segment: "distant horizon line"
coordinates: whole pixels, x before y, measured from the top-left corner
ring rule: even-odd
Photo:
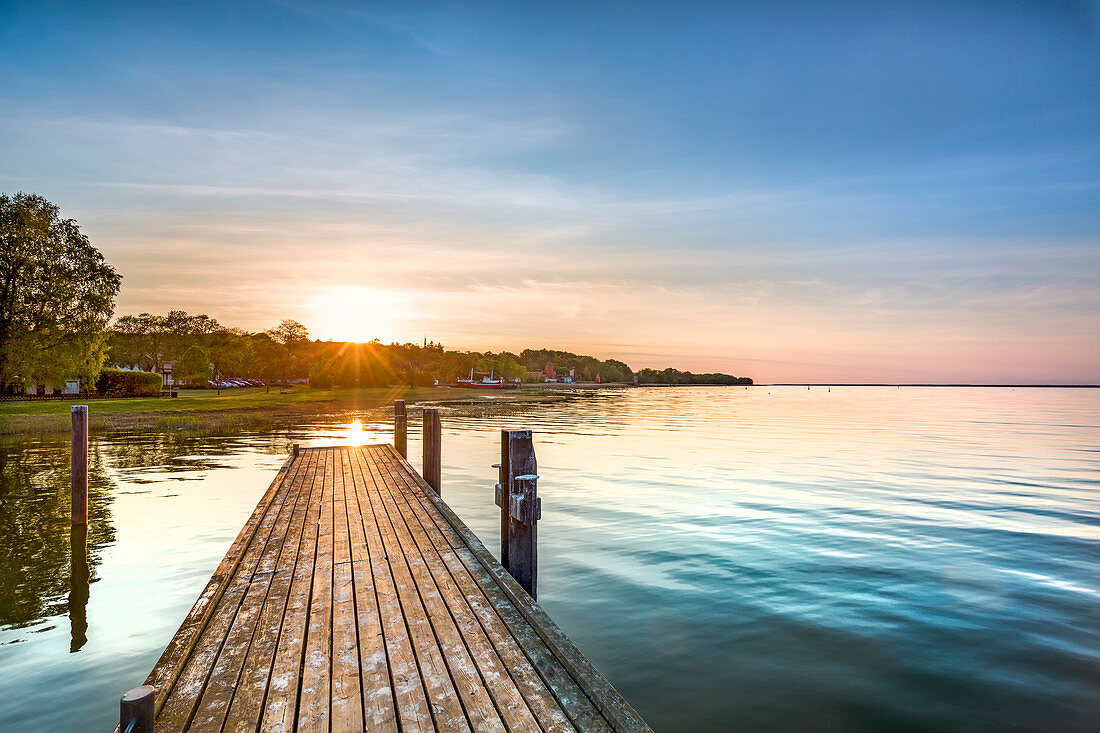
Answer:
[[[1073,388],[1077,389],[1086,388],[1100,388],[1100,384],[1059,384],[1055,383],[1033,384],[1007,383],[842,383],[838,382],[822,383],[796,382],[789,383],[759,383],[751,386],[788,386],[827,387],[836,386],[840,387],[855,386],[938,387],[969,387],[992,388]]]

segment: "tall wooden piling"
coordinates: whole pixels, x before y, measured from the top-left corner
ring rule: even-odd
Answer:
[[[496,502],[501,509],[501,563],[532,597],[536,597],[537,581],[537,521],[541,515],[541,501],[537,496],[537,465],[533,445],[532,430],[501,430],[501,443],[500,482],[497,487]]]
[[[395,400],[394,405],[394,445],[396,449],[402,457],[407,458],[407,412],[406,405],[404,400]]]
[[[423,467],[422,476],[437,495],[441,495],[441,426],[438,408],[425,408],[423,412]]]
[[[87,495],[88,485],[87,472],[88,450],[88,405],[74,405],[71,409],[71,524],[87,525]]]

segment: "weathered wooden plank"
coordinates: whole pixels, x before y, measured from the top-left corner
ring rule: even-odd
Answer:
[[[391,733],[398,730],[395,694],[387,651],[387,641],[382,628],[375,580],[372,575],[371,562],[356,490],[356,478],[348,451],[340,451],[341,469],[344,476],[344,490],[349,536],[350,565],[355,593],[355,608],[359,653],[362,705],[364,713],[364,729],[372,731],[384,731]],[[430,715],[425,702],[421,712],[430,725]]]
[[[288,457],[281,467],[220,563],[206,586],[162,654],[145,682],[156,690],[156,707],[158,711],[162,708],[169,692],[178,678],[187,659],[193,650],[240,562],[245,548],[251,541],[256,529],[278,492],[283,486],[284,480],[294,461],[294,457]]]
[[[636,712],[569,639],[544,611],[516,582],[491,555],[480,541],[453,512],[390,446],[382,446],[391,456],[404,466],[421,490],[412,494],[425,504],[433,507],[442,519],[436,523],[445,534],[456,533],[461,540],[460,546],[454,547],[462,553],[462,545],[477,564],[483,567],[495,584],[520,614],[528,627],[534,631],[550,651],[552,657],[566,669],[571,677],[615,731],[646,731],[651,730]],[[573,703],[562,699],[563,707],[572,717],[574,704],[583,708],[581,701]],[[582,727],[577,718],[573,722]],[[514,632],[519,627],[510,625]]]
[[[291,483],[284,481],[262,517],[231,575],[225,591],[220,597],[203,630],[200,641],[192,650],[157,716],[158,724],[168,728],[184,729],[189,725],[196,705],[228,633],[230,627],[262,555]]]
[[[364,482],[364,493],[371,507],[366,513],[374,525],[374,530],[389,561],[389,567],[404,620],[427,694],[436,728],[444,731],[471,730],[459,693],[441,652],[440,641],[435,635],[422,599],[399,545],[395,539],[375,484],[374,466],[361,451],[354,451]],[[475,712],[479,721],[483,719],[479,705]],[[490,725],[489,718],[484,718],[485,725]]]
[[[319,450],[319,469],[322,487],[320,502],[316,548],[305,652],[301,674],[297,728],[308,730],[328,730],[330,719],[332,657],[333,605],[332,588],[334,543],[333,528],[333,479],[331,470],[332,449]]]
[[[506,665],[498,654],[459,585],[450,573],[428,533],[413,512],[405,494],[409,489],[403,480],[399,465],[387,461],[384,451],[371,450],[371,457],[378,465],[384,479],[380,486],[384,488],[383,503],[389,508],[391,521],[402,523],[410,544],[404,548],[407,557],[419,554],[453,621],[455,637],[466,646],[503,720],[510,730],[535,730],[541,727]],[[573,730],[548,691],[540,684],[536,690],[528,688],[533,694],[532,704],[538,707],[541,703],[548,718],[556,710],[558,727],[550,726],[550,730]],[[522,659],[523,670],[517,675],[529,674],[529,679],[538,679],[526,659]]]
[[[428,695],[414,651],[412,638],[404,617],[386,554],[382,547],[374,521],[370,518],[371,504],[367,495],[362,466],[358,460],[352,460],[351,467],[354,475],[355,495],[370,571],[374,584],[380,623],[384,636],[399,724],[402,731],[434,731],[435,727]],[[362,559],[354,563],[357,574],[362,566]]]
[[[241,676],[226,719],[224,731],[255,731],[258,726],[270,679],[275,653],[282,628],[291,586],[311,499],[313,476],[308,456],[299,461],[303,467],[299,475],[301,487],[291,520],[290,529],[284,541],[286,549],[272,578],[270,587],[257,624],[257,631],[246,656]]]
[[[467,645],[457,627],[454,619],[443,599],[437,584],[427,567],[421,552],[404,521],[396,510],[388,475],[376,461],[369,460],[375,482],[375,494],[385,515],[381,516],[384,534],[403,557],[426,613],[427,619],[438,642],[443,660],[449,670],[467,717],[475,731],[505,730],[505,726]],[[524,723],[533,724],[534,720],[529,717]]]
[[[356,600],[351,563],[348,511],[346,498],[344,461],[348,450],[332,450],[333,496],[333,526],[334,550],[332,605],[332,627],[331,730],[335,732],[359,733],[365,727],[362,703]],[[369,586],[360,592],[370,591]]]
[[[459,588],[500,658],[506,666],[543,729],[557,731],[573,730],[574,726],[563,711],[558,699],[577,701],[569,711],[583,730],[608,730],[606,722],[562,666],[556,663],[549,650],[512,605],[510,601],[492,582],[482,577],[480,584],[473,575],[481,565],[445,520],[417,499],[417,493],[421,491],[409,473],[384,449],[378,449],[379,460],[393,465],[408,489],[403,496],[408,515],[419,523],[435,546],[439,558]],[[460,559],[456,546],[464,550],[464,559]]]
[[[193,715],[191,726],[199,730],[221,730],[238,684],[245,660],[257,629],[261,610],[266,600],[273,576],[278,568],[280,559],[287,549],[286,539],[291,526],[291,519],[300,497],[304,474],[303,470],[295,470],[287,477],[290,487],[278,507],[278,515],[253,577],[237,610]]]
[[[289,594],[260,723],[260,730],[275,733],[286,733],[295,729],[302,660],[304,651],[317,539],[322,481],[318,464],[319,452],[315,450],[301,450],[299,460],[308,459],[310,463],[311,485],[311,498],[304,522],[303,536],[293,572]]]

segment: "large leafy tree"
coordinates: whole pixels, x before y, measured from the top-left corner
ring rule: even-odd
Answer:
[[[307,352],[309,345],[309,331],[303,324],[291,319],[285,319],[276,327],[267,331],[268,338],[277,346],[273,351],[278,367],[277,373],[284,383],[292,378],[303,377],[308,373]]]
[[[37,194],[18,193],[13,196],[0,193],[0,383],[54,381],[76,376],[92,381],[98,373],[106,356],[106,327],[111,317],[122,278],[106,261],[72,219],[63,219],[57,206]]]

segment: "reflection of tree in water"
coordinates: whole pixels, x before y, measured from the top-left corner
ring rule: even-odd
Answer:
[[[69,445],[67,437],[62,439],[51,438],[0,442],[0,628],[21,628],[67,611],[71,600],[74,605],[74,648],[82,644],[84,605],[87,601],[87,583],[95,583],[100,549],[114,541],[115,531],[111,521],[108,479],[101,468],[100,457],[93,447],[89,454],[89,486],[87,546],[87,559],[70,556],[70,543],[84,538],[70,535],[70,500]]]
[[[89,521],[87,529],[70,527],[70,449],[68,435],[0,440],[0,630],[33,626],[48,618],[68,614],[71,628],[71,651],[78,651],[87,641],[87,606],[91,584],[96,582],[101,549],[116,541],[111,514],[111,493],[116,489],[104,468],[136,473],[181,472],[221,468],[231,465],[225,457],[249,449],[284,455],[301,431],[287,426],[260,431],[220,431],[216,434],[118,434],[101,436],[89,445]],[[129,480],[139,484],[143,480],[136,476]]]
[[[247,449],[255,449],[260,438],[271,443],[270,453],[284,453],[289,451],[290,439],[271,430],[264,433],[222,430],[215,433],[149,433],[136,435],[114,436],[97,444],[97,448],[114,469],[170,472],[214,469],[230,467],[227,457]]]

